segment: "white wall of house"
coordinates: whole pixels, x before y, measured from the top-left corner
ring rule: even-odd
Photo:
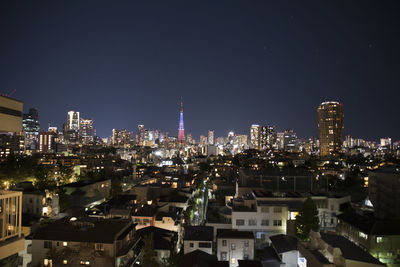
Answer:
[[[245,231],[252,231],[256,234],[256,238],[259,239],[267,238],[271,235],[280,234],[286,234],[287,220],[289,216],[288,206],[258,206],[256,212],[232,211],[232,229],[235,229]]]
[[[221,238],[217,238],[217,254],[218,260],[222,261],[229,261],[230,267],[238,267],[238,260],[248,259],[250,260],[254,259],[254,239],[243,239]]]
[[[184,254],[185,254],[189,253],[198,249],[203,251],[211,255],[212,255],[212,241],[200,241],[184,240]],[[209,247],[204,247],[207,246]]]
[[[297,267],[298,265],[299,252],[296,250],[292,250],[294,251],[290,251],[283,253],[282,254],[281,258],[283,263],[286,264],[283,266],[288,267]]]

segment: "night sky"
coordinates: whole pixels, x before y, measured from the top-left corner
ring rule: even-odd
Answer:
[[[400,1],[214,1],[174,1],[170,0],[154,1],[21,1],[2,0],[0,4],[0,92],[7,93],[17,88],[14,97],[25,102],[24,109],[38,107],[42,130],[46,130],[49,124],[61,127],[70,109],[80,111],[82,117],[93,117],[98,136],[110,136],[112,128],[125,128],[136,131],[137,124],[144,124],[146,128],[161,129],[177,136],[180,96],[184,98],[185,132],[191,132],[196,138],[214,128],[217,136],[226,136],[228,131],[247,134],[252,123],[275,125],[279,131],[291,127],[303,138],[317,135],[316,108],[324,100],[336,100],[343,103],[345,112],[345,134],[373,140],[388,136],[400,141],[399,106],[400,100]]]

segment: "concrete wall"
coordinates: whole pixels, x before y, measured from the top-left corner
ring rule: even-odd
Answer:
[[[6,114],[0,112],[0,132],[21,132],[22,130],[22,120],[23,102],[18,101],[13,99],[1,96],[0,97],[0,107],[2,107],[14,110],[19,111],[21,112],[21,116],[19,117]]]
[[[212,255],[212,242],[210,241],[191,241],[185,240],[184,243],[184,254],[185,254],[189,253],[198,249],[203,251],[211,255]],[[199,247],[199,243],[204,243],[202,242],[211,244],[209,248]],[[190,246],[190,243],[193,243],[193,247]]]
[[[254,239],[239,239],[221,238],[217,238],[217,256],[219,261],[224,260],[229,261],[230,267],[238,267],[238,260],[244,259],[244,256],[247,255],[249,260],[254,259]],[[226,259],[222,259],[222,253],[226,253]],[[226,241],[226,246],[223,245],[225,239]],[[246,240],[248,242],[248,246],[245,245]],[[234,257],[235,261],[233,263],[232,260]],[[234,249],[232,249],[232,245],[234,245]]]

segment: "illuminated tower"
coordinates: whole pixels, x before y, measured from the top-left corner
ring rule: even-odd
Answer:
[[[181,97],[180,112],[180,116],[178,132],[178,143],[180,144],[184,144],[185,142],[184,126],[183,115],[183,102]]]
[[[318,125],[320,137],[320,155],[323,156],[331,155],[335,155],[340,152],[343,141],[344,115],[343,105],[337,102],[330,101],[328,102],[324,102],[319,106],[317,110],[318,120]]]

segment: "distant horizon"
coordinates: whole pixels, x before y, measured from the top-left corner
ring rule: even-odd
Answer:
[[[290,129],[296,133],[298,139],[302,139],[305,140],[310,138],[314,138],[319,139],[319,134],[315,136],[302,137],[298,135],[296,129],[291,128],[279,129],[276,125],[268,124],[262,124],[254,122],[254,123],[249,124],[248,131],[247,133],[239,132],[234,131],[236,130],[228,130],[225,135],[218,134],[217,135],[215,129],[208,129],[202,133],[196,135],[189,131],[185,129],[185,135],[192,134],[193,139],[197,141],[200,139],[200,136],[208,136],[208,130],[214,130],[214,138],[223,137],[227,137],[228,133],[232,131],[236,134],[244,135],[248,135],[250,139],[250,126],[254,124],[256,125],[265,126],[269,125],[275,127],[275,132],[283,132]],[[362,139],[366,141],[377,142],[379,143],[381,138],[392,138],[392,143],[399,141],[389,136],[382,136],[375,139],[369,139],[362,137],[354,136],[348,133],[344,133],[343,138],[344,142],[347,135],[349,135],[355,139]],[[107,138],[111,137],[112,133],[112,129],[116,129],[118,130],[125,129],[129,132],[133,132],[136,136],[137,132],[137,126],[142,124],[138,123],[134,129],[126,127],[117,128],[110,128],[110,134],[105,136],[97,135],[98,137],[103,138]],[[147,127],[143,124],[145,129],[152,130],[158,130],[164,133],[168,132],[170,137],[178,137],[178,129],[175,134],[157,127]],[[57,127],[57,131],[62,131],[62,125],[66,120],[59,125],[49,123],[47,129],[42,128],[42,123],[40,123],[41,129],[41,131],[47,131],[49,127]],[[65,116],[66,118],[69,111],[73,111],[80,112],[80,118],[93,119],[93,125],[97,124],[96,123],[96,118],[90,117],[82,116],[82,112],[77,109],[75,110],[69,109],[71,110],[66,111]],[[29,107],[29,108],[24,105],[24,114],[28,113],[30,108],[37,108],[35,107]],[[330,100],[328,101],[324,101],[320,103],[334,101],[338,102],[342,104],[340,101],[334,100]],[[38,108],[39,118],[39,123],[40,121],[40,111]],[[24,101],[13,98],[18,101]],[[95,127],[92,129],[97,131]],[[178,117],[179,115],[179,109],[178,111]]]

